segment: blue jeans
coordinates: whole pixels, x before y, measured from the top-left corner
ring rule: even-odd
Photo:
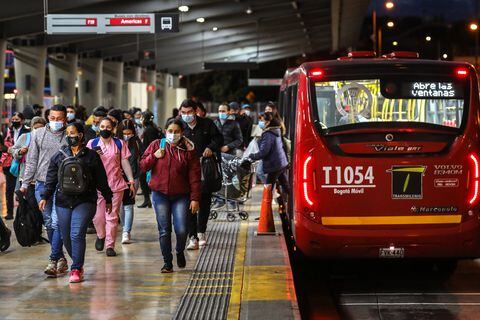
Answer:
[[[67,251],[73,262],[72,261],[71,269],[81,270],[83,268],[86,248],[86,232],[89,223],[95,214],[96,210],[96,204],[92,203],[84,203],[77,205],[74,209],[60,207],[56,206],[56,212],[58,219],[58,225]]]
[[[168,196],[152,190],[152,201],[156,216],[159,234],[159,239],[161,250],[165,264],[172,266],[173,261],[171,237],[172,227],[172,215],[173,217],[173,224],[176,236],[176,253],[182,253],[185,249],[188,232],[187,228],[188,224],[187,220],[189,199],[189,195],[173,196]]]
[[[120,213],[121,217],[121,224],[123,228],[123,232],[131,232],[134,216],[134,205],[122,205]]]
[[[50,259],[57,261],[59,258],[64,258],[64,254],[62,249],[63,243],[60,231],[58,229],[58,221],[56,213],[55,208],[53,204],[55,200],[55,196],[47,202],[43,215],[44,224],[47,230],[48,237],[51,247],[51,252]],[[38,203],[41,201],[41,197],[46,183],[38,181],[35,186],[35,197]]]

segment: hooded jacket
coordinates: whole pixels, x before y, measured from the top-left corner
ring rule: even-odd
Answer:
[[[140,167],[142,171],[152,171],[149,186],[152,190],[170,196],[190,194],[190,201],[200,201],[201,189],[201,176],[200,161],[194,149],[194,144],[184,136],[179,144],[175,148],[166,142],[164,157],[159,159],[155,157],[155,153],[160,147],[160,139],[153,141],[146,150],[140,160]]]
[[[278,171],[283,169],[288,166],[288,162],[283,146],[281,131],[280,127],[269,127],[263,132],[259,142],[259,152],[254,154],[250,154],[249,158],[255,161],[258,160],[263,160],[263,169],[265,173],[270,173]]]

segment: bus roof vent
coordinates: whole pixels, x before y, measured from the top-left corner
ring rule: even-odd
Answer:
[[[376,55],[375,51],[350,51],[346,57],[340,57],[336,60],[346,60],[362,58],[375,58],[376,56]]]
[[[418,52],[406,51],[394,51],[390,53],[385,55],[382,55],[382,58],[391,59],[397,59],[401,58],[408,59],[417,59],[419,58],[419,54]]]

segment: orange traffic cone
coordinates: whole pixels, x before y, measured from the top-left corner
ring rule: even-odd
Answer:
[[[264,185],[264,187],[261,207],[260,218],[257,231],[257,235],[272,235],[276,234],[275,231],[275,227],[273,218],[272,205],[272,197],[273,199],[272,190],[272,184]]]

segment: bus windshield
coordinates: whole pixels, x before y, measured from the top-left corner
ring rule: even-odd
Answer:
[[[433,81],[428,79],[421,79],[396,77],[397,78],[345,80],[318,82],[314,83],[317,118],[323,129],[366,123],[410,122],[430,124],[456,128],[460,128],[462,123],[466,93],[466,81],[460,81],[449,79],[441,79]]]

